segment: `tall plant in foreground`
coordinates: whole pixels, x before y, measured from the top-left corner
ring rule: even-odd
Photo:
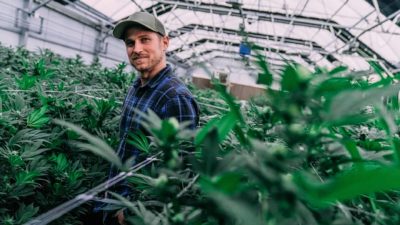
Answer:
[[[117,123],[120,112],[115,99],[122,98],[133,75],[123,72],[124,64],[115,69],[107,69],[95,64],[90,66],[82,64],[80,57],[65,59],[45,49],[39,54],[30,52],[22,48],[13,49],[0,46],[0,170],[1,174],[0,191],[0,224],[11,225],[20,225],[93,187],[106,178],[109,164],[100,158],[82,151],[71,143],[80,139],[78,134],[70,130],[65,130],[51,122],[53,118],[60,118],[72,122],[104,139],[110,145],[115,145],[117,138]],[[79,218],[89,211],[89,206],[85,205],[57,220],[52,224],[80,224]],[[107,100],[92,100],[91,95]]]
[[[242,108],[221,84],[214,84],[216,92],[196,91],[198,96],[218,94],[223,102],[219,101],[215,109],[202,110],[201,127],[195,132],[186,129],[185,123],[179,124],[173,119],[162,121],[151,113],[144,117],[143,125],[152,136],[147,138],[140,134],[131,134],[131,143],[142,151],[136,162],[162,152],[154,163],[127,179],[132,189],[132,196],[125,198],[114,194],[112,199],[102,200],[119,204],[109,205],[105,209],[126,208],[128,224],[352,224],[399,224],[400,152],[399,131],[398,74],[388,74],[377,64],[371,61],[371,67],[380,79],[375,83],[368,82],[371,71],[353,72],[342,66],[331,70],[317,69],[312,72],[296,64],[287,64],[278,81],[274,79],[263,57],[257,56],[261,71],[258,82],[266,87],[265,93]],[[0,134],[0,170],[4,173],[0,187],[0,224],[20,224],[89,189],[105,178],[107,163],[80,150],[90,150],[125,169],[131,162],[120,162],[111,149],[117,144],[118,103],[132,79],[132,75],[123,73],[124,63],[114,69],[103,69],[96,62],[91,66],[84,66],[80,58],[63,59],[48,51],[38,56],[23,49],[13,50],[0,47],[0,95],[1,99]],[[88,211],[86,205],[55,221],[55,224],[80,224],[78,217]],[[51,122],[51,118],[59,118],[79,125],[66,130]],[[105,142],[100,142],[81,129],[82,128],[100,137]],[[271,89],[272,82],[281,84],[278,90]],[[87,98],[90,94],[110,100]],[[215,111],[227,106],[227,110]],[[83,143],[84,139],[89,139],[89,143]]]
[[[400,86],[397,82],[397,75],[385,74],[378,64],[371,62],[371,66],[380,77],[378,82],[368,83],[370,72],[353,72],[344,67],[338,67],[329,71],[320,68],[312,72],[299,65],[289,64],[282,73],[279,90],[272,90],[273,77],[262,56],[258,56],[261,69],[258,82],[266,87],[265,95],[257,101],[252,101],[242,110],[231,95],[227,93],[223,85],[213,84],[216,90],[229,107],[229,111],[209,121],[195,132],[186,130],[184,124],[178,125],[175,120],[159,121],[152,113],[143,123],[150,133],[153,145],[143,153],[142,158],[162,150],[164,159],[129,179],[134,194],[131,202],[119,195],[114,195],[130,213],[127,221],[131,224],[396,224],[400,222],[398,215],[398,191],[400,187],[400,145],[398,131],[398,95]]]

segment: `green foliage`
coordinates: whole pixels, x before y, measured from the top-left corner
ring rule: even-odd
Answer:
[[[262,84],[268,86],[270,86],[272,83],[273,79],[273,75],[268,67],[266,63],[266,60],[262,53],[260,51],[256,51],[257,63],[257,65],[261,68],[262,72],[258,74],[257,84]]]
[[[328,70],[320,67],[311,72],[300,65],[288,64],[280,75],[270,71],[262,55],[257,55],[260,71],[258,83],[265,85],[265,94],[242,105],[220,84],[214,83],[214,91],[191,88],[201,105],[200,128],[194,131],[187,128],[187,123],[179,124],[176,119],[160,120],[154,112],[140,112],[143,126],[150,136],[139,133],[130,134],[128,142],[140,150],[136,162],[162,152],[160,158],[127,179],[133,193],[126,198],[116,194],[104,201],[115,203],[106,208],[126,209],[128,224],[366,224],[399,224],[400,157],[398,76],[391,74],[375,61],[369,63],[381,80],[373,83],[369,82],[370,72],[353,72],[342,66]],[[110,161],[123,170],[130,166],[133,158],[122,163],[113,150],[118,142],[119,104],[134,76],[124,73],[125,63],[112,70],[102,68],[96,61],[90,66],[84,66],[81,58],[63,59],[48,51],[43,52],[40,59],[23,49],[11,50],[3,47],[0,62],[4,68],[0,81],[2,105],[0,121],[0,170],[5,172],[0,185],[0,224],[19,224],[81,193],[105,179]],[[79,224],[78,215],[86,212],[88,208],[82,207],[54,222],[58,224]],[[86,98],[91,93],[100,99]],[[279,84],[279,89],[272,89],[272,84]],[[7,92],[11,89],[20,89],[20,92]],[[100,160],[91,153],[103,157],[105,161]]]
[[[24,90],[28,90],[33,87],[35,86],[37,79],[35,77],[31,76],[28,75],[24,73],[22,77],[23,78],[15,78],[16,83],[19,89]]]
[[[45,115],[47,108],[48,107],[44,106],[39,110],[36,110],[31,113],[27,118],[27,125],[28,127],[39,128],[49,122],[50,118],[45,116]]]
[[[122,168],[122,164],[119,158],[112,148],[109,146],[103,141],[97,137],[95,137],[91,135],[77,126],[67,122],[59,120],[54,120],[55,123],[59,125],[64,126],[70,129],[80,135],[84,137],[89,143],[90,144],[84,143],[75,143],[79,148],[88,150],[102,157],[119,168]]]
[[[21,48],[11,49],[0,46],[0,170],[2,175],[0,185],[0,224],[18,225],[26,223],[34,217],[93,187],[106,179],[110,164],[92,153],[80,150],[102,146],[110,152],[104,152],[102,148],[100,152],[113,162],[118,163],[118,157],[109,157],[108,153],[115,154],[111,149],[116,147],[118,134],[119,105],[116,99],[122,99],[134,76],[124,72],[124,66],[120,65],[115,69],[107,69],[98,65],[88,66],[84,65],[79,57],[72,59],[65,59],[47,50],[43,50],[38,55]],[[86,205],[57,220],[52,224],[80,224],[79,220],[92,206]],[[50,121],[57,118],[77,124],[84,129],[89,131],[100,139],[86,133],[79,129],[68,130]],[[85,135],[94,143],[84,140]],[[114,83],[109,81],[110,77],[114,77]],[[92,95],[103,99],[92,99]]]
[[[399,224],[398,209],[399,172],[398,153],[399,146],[398,121],[398,98],[393,98],[399,94],[398,81],[392,76],[382,75],[382,79],[375,83],[367,83],[369,73],[353,72],[342,66],[330,70],[317,69],[314,73],[301,66],[293,64],[287,65],[281,75],[281,79],[275,81],[261,57],[258,64],[264,71],[258,81],[266,86],[265,95],[241,108],[233,97],[227,93],[222,85],[214,84],[216,92],[225,103],[220,105],[226,108],[211,115],[206,109],[201,127],[196,131],[187,131],[186,138],[182,138],[186,128],[169,121],[160,121],[151,112],[142,123],[152,135],[153,146],[141,154],[148,156],[162,149],[164,158],[130,179],[133,192],[133,202],[116,195],[117,200],[129,210],[128,223],[134,224],[263,224]],[[272,82],[279,82],[281,88],[274,91],[271,87]],[[135,138],[131,141],[139,146],[145,139]],[[197,95],[204,97],[200,91],[194,90]],[[209,93],[210,98],[215,98],[214,93]]]
[[[392,190],[399,190],[400,188],[399,175],[400,177],[399,168],[394,166],[392,167],[383,167],[361,168],[346,171],[328,182],[321,184],[318,182],[307,180],[302,176],[299,176],[296,181],[310,200],[316,204],[320,204],[332,202],[339,200],[348,200],[362,195]]]
[[[132,140],[128,139],[127,141],[128,143],[133,145],[136,148],[144,152],[148,153],[150,148],[150,144],[146,136],[141,132],[136,132],[138,133],[130,133],[129,136]]]

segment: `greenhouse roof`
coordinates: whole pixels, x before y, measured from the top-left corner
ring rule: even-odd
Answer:
[[[242,27],[248,34],[248,40],[256,43],[269,59],[272,67],[279,70],[285,61],[294,61],[311,68],[315,65],[331,68],[339,64],[344,64],[355,70],[363,70],[369,68],[368,60],[377,60],[391,70],[397,70],[400,64],[400,27],[396,24],[400,17],[400,5],[394,1],[360,0],[293,0],[289,1],[275,0],[217,0],[117,0],[81,0],[82,3],[95,9],[107,20],[113,24],[137,11],[146,11],[158,16],[165,24],[171,38],[171,43],[168,55],[180,63],[190,65],[217,57],[229,57],[234,59],[239,57],[239,45],[244,40],[241,31]]]

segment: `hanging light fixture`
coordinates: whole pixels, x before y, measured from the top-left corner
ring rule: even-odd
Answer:
[[[247,40],[247,35],[245,31],[245,19],[246,19],[242,9],[242,0],[227,0],[226,3],[232,5],[232,8],[237,9],[238,9],[242,18],[242,23],[239,24],[239,34],[243,37],[239,47],[239,55],[243,57],[249,56],[251,53],[251,48],[248,43]]]

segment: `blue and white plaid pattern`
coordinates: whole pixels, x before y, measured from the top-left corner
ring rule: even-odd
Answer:
[[[129,132],[141,131],[146,134],[147,133],[138,121],[140,121],[140,115],[136,114],[134,109],[147,113],[148,108],[152,110],[162,119],[166,119],[174,116],[180,122],[187,121],[191,121],[190,128],[194,129],[198,126],[199,118],[199,111],[198,106],[189,90],[173,73],[169,64],[159,74],[142,87],[140,79],[136,79],[129,90],[124,102],[122,110],[122,115],[120,125],[120,143],[117,152],[120,157],[125,159],[138,154],[138,150],[126,142],[127,137]],[[113,191],[118,193],[123,196],[130,195],[130,190],[125,181],[113,187]],[[94,212],[98,212],[106,205],[101,203],[96,203]],[[116,168],[112,167],[110,170],[109,179],[117,174]],[[103,217],[103,223],[110,215],[104,210]]]
[[[134,109],[147,113],[147,110],[150,109],[156,113],[161,119],[166,119],[174,116],[179,122],[188,121],[192,122],[189,127],[193,129],[197,127],[199,120],[199,111],[198,106],[189,90],[173,73],[169,64],[159,74],[142,87],[139,78],[134,81],[133,85],[129,90],[124,102],[122,110],[122,114],[120,126],[120,143],[117,152],[120,157],[124,159],[129,158],[130,156],[138,154],[137,150],[132,146],[125,142],[129,132],[142,131],[143,133],[147,133],[141,125],[139,121],[141,121],[141,116],[136,113]]]

